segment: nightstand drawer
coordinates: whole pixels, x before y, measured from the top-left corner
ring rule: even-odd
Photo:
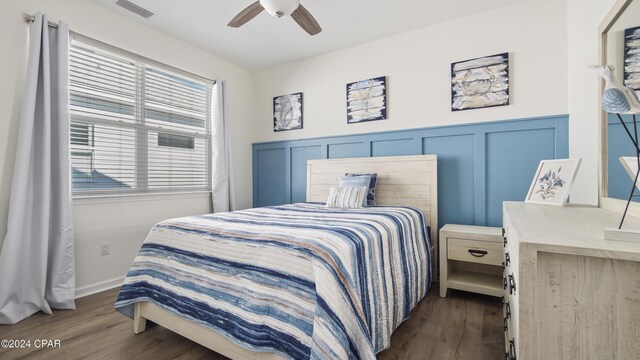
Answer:
[[[440,297],[446,297],[447,289],[454,289],[473,292],[498,297],[503,297],[504,293],[502,278],[504,273],[502,269],[503,255],[503,241],[500,228],[493,227],[446,224],[440,231],[439,243],[440,275]]]
[[[503,261],[503,248],[501,243],[454,238],[448,238],[448,259],[492,265],[501,266]]]

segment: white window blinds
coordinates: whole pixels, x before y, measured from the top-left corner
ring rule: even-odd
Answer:
[[[74,41],[70,49],[71,127],[71,143],[73,191],[75,195],[86,195],[210,190],[210,149],[211,99],[212,83],[189,77],[135,57],[80,42]]]

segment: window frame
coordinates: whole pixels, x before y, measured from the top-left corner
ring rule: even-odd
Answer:
[[[210,193],[212,189],[212,118],[213,114],[212,107],[213,91],[216,81],[165,64],[77,33],[71,33],[71,46],[78,42],[82,46],[95,48],[115,55],[131,62],[135,67],[136,76],[135,85],[134,122],[104,119],[70,113],[70,133],[73,124],[86,124],[89,132],[88,145],[73,144],[70,137],[70,154],[78,150],[73,148],[80,146],[82,151],[92,151],[92,140],[95,124],[134,130],[134,188],[86,189],[72,189],[72,195],[74,199],[89,199],[127,197],[137,198],[150,195],[196,194]],[[147,69],[156,70],[180,77],[185,80],[195,82],[205,86],[205,125],[204,132],[198,131],[165,128],[159,125],[149,125],[145,123],[146,111],[145,83]],[[204,143],[205,159],[205,186],[170,186],[154,189],[149,186],[149,153],[148,149],[150,132],[158,133],[158,142],[161,134],[173,135],[192,138],[194,143],[198,139],[202,139]]]

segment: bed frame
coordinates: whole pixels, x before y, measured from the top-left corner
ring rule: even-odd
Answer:
[[[437,202],[437,157],[432,155],[408,156],[309,160],[307,167],[307,201],[326,201],[331,187],[339,185],[339,177],[347,172],[358,173],[377,173],[376,205],[389,205],[412,206],[422,211],[431,229],[430,235],[432,252],[433,278],[437,278],[438,241]],[[145,331],[146,321],[149,320],[164,327],[231,359],[256,359],[265,360],[284,359],[276,353],[248,351],[217,332],[192,321],[175,315],[150,302],[141,302],[134,305],[134,333],[138,334]]]
[[[331,188],[339,185],[339,177],[347,173],[377,173],[377,184],[375,194],[376,205],[390,205],[411,206],[421,210],[431,230],[430,234],[432,255],[432,269],[433,279],[437,280],[438,236],[437,155],[415,155],[413,156],[402,156],[311,160],[307,161],[307,201],[316,202],[326,202]]]

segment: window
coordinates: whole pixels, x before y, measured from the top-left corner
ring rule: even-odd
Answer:
[[[210,190],[210,166],[211,142],[210,131],[212,82],[204,81],[180,72],[124,52],[78,41],[73,41],[70,52],[70,108],[71,112],[70,141],[72,164],[72,180],[74,195],[88,195],[188,191]]]

